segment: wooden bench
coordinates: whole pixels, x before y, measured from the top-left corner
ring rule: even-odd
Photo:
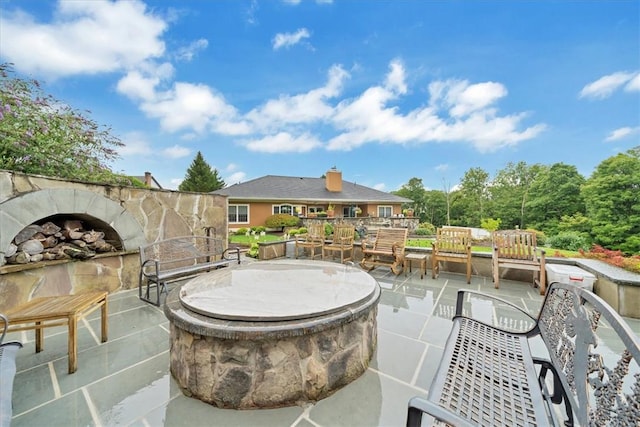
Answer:
[[[406,228],[381,228],[377,230],[375,239],[372,245],[367,241],[362,241],[362,248],[363,258],[360,263],[362,268],[369,271],[378,266],[386,266],[390,267],[393,273],[397,275],[402,272],[404,260],[404,255],[408,231]]]
[[[470,284],[471,278],[471,243],[472,237],[470,228],[456,227],[445,227],[437,229],[436,239],[432,244],[432,278],[436,279],[439,273],[439,261],[462,263],[466,263],[466,275],[467,283]]]
[[[0,337],[0,427],[10,426],[12,415],[12,400],[13,384],[16,371],[15,359],[18,351],[23,345],[19,342],[15,341],[3,342],[9,325],[7,317],[0,313],[0,318],[4,322],[2,334]]]
[[[520,230],[501,230],[492,232],[493,251],[492,254],[492,275],[495,288],[499,288],[500,268],[510,268],[528,270],[533,271],[533,283],[538,286],[541,295],[545,295],[546,285],[546,268],[545,251],[537,248],[536,233]]]
[[[34,298],[26,303],[7,310],[5,314],[9,320],[9,332],[28,330],[35,330],[35,353],[41,352],[44,348],[44,329],[64,325],[68,327],[68,370],[69,374],[76,372],[77,368],[77,338],[78,322],[96,310],[101,308],[101,341],[106,343],[108,336],[108,310],[107,291],[96,291],[70,295]]]
[[[355,235],[355,227],[351,224],[336,224],[334,227],[332,241],[324,245],[322,249],[323,261],[326,257],[328,251],[332,256],[336,252],[340,252],[340,259],[341,263],[353,260],[353,255]],[[347,252],[350,256],[344,256]]]
[[[638,338],[620,316],[595,294],[575,286],[556,282],[551,285],[536,320],[520,308],[502,299],[472,291],[459,290],[453,325],[427,399],[415,397],[409,401],[407,426],[421,426],[423,413],[454,426],[505,426],[590,425],[597,426],[614,425],[637,426],[640,418],[640,346]],[[518,310],[532,327],[519,332],[509,331],[496,326],[498,312],[507,309]],[[598,334],[606,335],[608,346],[599,346]],[[475,309],[486,316],[482,319],[468,316]],[[490,301],[494,304],[489,307],[479,305]]]
[[[199,273],[226,266],[234,262],[240,263],[240,253],[239,248],[227,249],[224,239],[204,236],[185,236],[162,240],[140,247],[140,259],[141,265],[139,277],[139,299],[160,306],[160,293],[168,291],[165,283],[195,275]],[[156,299],[151,299],[151,291],[154,287],[156,291]]]

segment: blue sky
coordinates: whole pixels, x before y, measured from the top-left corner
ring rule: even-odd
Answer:
[[[396,190],[415,176],[430,190],[456,186],[467,169],[481,167],[493,176],[509,162],[574,164],[586,178],[602,160],[640,144],[640,2],[635,1],[310,1],[199,1],[0,0],[0,61],[13,63],[16,71],[44,82],[44,90],[79,110],[89,110],[91,119],[110,128],[126,144],[114,169],[135,176],[150,171],[165,188],[176,188],[198,150],[229,185],[266,175],[318,177],[334,166],[342,171],[344,179],[386,191]]]

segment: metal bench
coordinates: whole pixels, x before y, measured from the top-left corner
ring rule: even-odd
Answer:
[[[7,317],[0,313],[0,318],[4,322],[4,326],[0,340],[0,427],[10,427],[12,415],[12,395],[14,378],[16,373],[16,368],[15,359],[18,351],[23,345],[18,341],[3,342],[9,325]]]
[[[640,419],[640,343],[623,319],[595,294],[568,284],[553,283],[549,289],[537,320],[518,307],[502,299],[472,291],[459,290],[452,330],[446,343],[442,359],[426,399],[417,396],[409,401],[407,426],[421,426],[423,413],[453,426],[483,426],[610,425],[637,426]],[[521,332],[509,331],[493,325],[495,316],[508,307],[519,311],[530,320],[531,328]],[[618,338],[615,347],[598,346],[598,334],[606,334],[608,343]],[[482,319],[468,317],[470,311],[489,313]],[[478,302],[494,301],[492,306],[479,307]]]
[[[239,248],[230,249],[225,247],[224,239],[204,236],[184,236],[159,241],[140,247],[140,259],[141,265],[139,279],[139,299],[160,306],[160,294],[167,291],[165,283],[184,278],[217,268],[223,267],[235,262],[240,263],[240,253]],[[151,290],[156,288],[156,299],[151,299]]]

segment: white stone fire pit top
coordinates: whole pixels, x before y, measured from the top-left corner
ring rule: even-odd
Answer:
[[[183,285],[180,291],[181,304],[190,310],[209,317],[232,320],[253,321],[279,321],[311,318],[338,311],[350,306],[355,306],[372,296],[378,287],[378,283],[371,275],[356,267],[330,262],[302,260],[258,261],[235,268],[224,268],[200,275]]]

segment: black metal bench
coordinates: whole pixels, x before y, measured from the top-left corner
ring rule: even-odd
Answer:
[[[140,259],[141,265],[139,279],[139,298],[145,301],[160,306],[160,293],[166,292],[166,283],[191,276],[214,269],[226,266],[234,262],[240,263],[240,252],[238,248],[230,249],[225,247],[224,239],[204,236],[184,236],[159,241],[140,247]],[[156,288],[156,299],[151,299],[151,291]]]
[[[426,399],[417,396],[409,401],[407,426],[421,426],[423,414],[454,426],[506,426],[587,425],[600,426],[611,425],[638,426],[640,418],[640,344],[637,337],[620,316],[600,298],[591,292],[567,284],[553,283],[549,289],[537,319],[533,318],[520,308],[502,299],[472,291],[459,290],[452,330],[445,346],[443,357]],[[533,326],[522,332],[509,331],[495,325],[501,309],[517,309]],[[473,311],[488,313],[482,320],[468,316]],[[598,334],[607,336],[608,347],[599,346]],[[484,309],[478,310],[480,301],[493,301],[492,305],[484,304]],[[610,345],[611,341],[617,342],[614,348]]]
[[[16,368],[15,359],[18,351],[23,345],[18,341],[3,342],[8,329],[9,321],[2,313],[0,317],[4,323],[3,333],[0,337],[0,427],[10,427],[12,415],[12,395],[14,378],[16,373]]]

